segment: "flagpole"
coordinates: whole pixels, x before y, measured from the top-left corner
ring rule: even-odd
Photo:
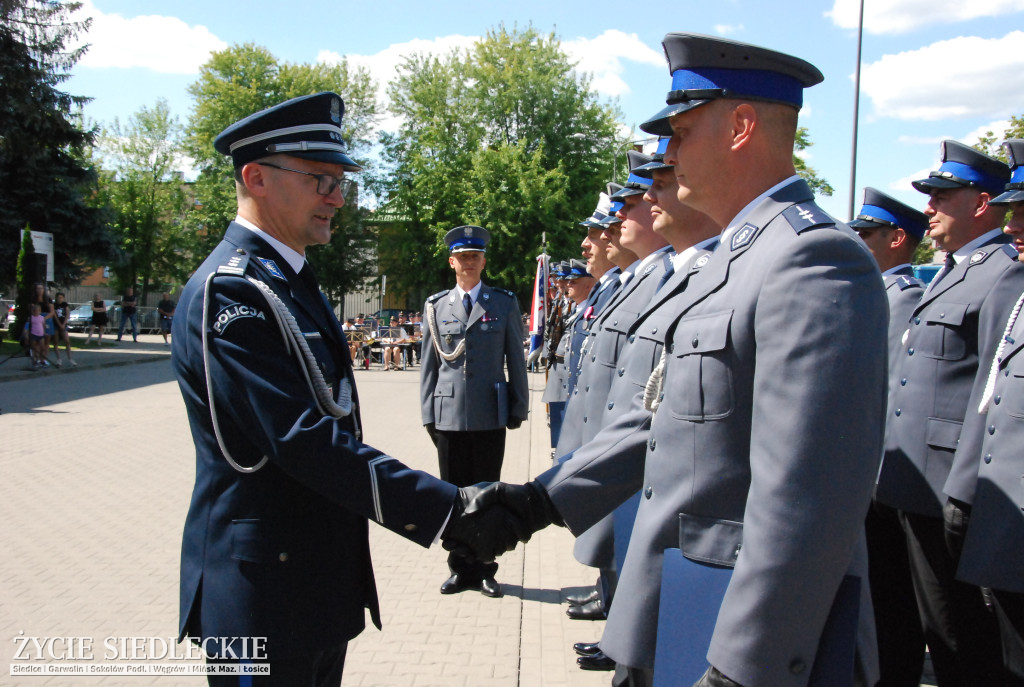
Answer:
[[[859,7],[857,54],[855,73],[855,85],[853,119],[853,127],[849,200],[849,207],[848,216],[851,221],[854,217],[856,190],[856,173],[858,137],[860,85],[864,6],[864,1],[860,0]]]

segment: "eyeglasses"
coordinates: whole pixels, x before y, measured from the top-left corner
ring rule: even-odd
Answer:
[[[258,165],[310,176],[316,178],[318,183],[317,189],[317,193],[323,196],[327,196],[333,193],[336,188],[340,188],[342,196],[348,196],[354,185],[352,180],[342,177],[336,177],[326,174],[317,174],[285,167],[271,163],[261,162],[257,162]]]

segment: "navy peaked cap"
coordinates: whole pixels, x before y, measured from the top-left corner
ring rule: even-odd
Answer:
[[[588,277],[592,276],[587,270],[587,264],[583,261],[576,259],[572,259],[569,263],[566,279],[573,280],[583,277]]]
[[[298,97],[248,116],[223,130],[215,139],[214,146],[219,153],[231,156],[236,168],[255,160],[275,154],[283,154],[318,161],[342,165],[345,171],[358,172],[362,168],[348,156],[340,127],[344,112],[344,103],[340,96],[330,91]]]
[[[485,252],[486,246],[490,239],[490,233],[482,227],[471,225],[465,225],[453,229],[446,233],[444,240],[449,249],[450,253],[456,253],[474,251]]]
[[[635,173],[636,169],[651,162],[651,157],[640,152],[631,150],[627,152],[627,156],[630,173],[624,186],[613,195],[610,196],[613,201],[622,199],[632,195],[642,195],[650,188],[651,180],[649,177],[646,178]]]
[[[1005,186],[1010,180],[1010,169],[1006,164],[971,147],[954,140],[946,140],[941,143],[941,163],[938,170],[930,172],[927,178],[911,182],[917,191],[928,194],[935,190],[941,189],[974,187],[994,195],[1002,192]]]
[[[901,228],[916,239],[921,240],[929,228],[928,217],[921,212],[871,187],[865,187],[863,205],[857,217],[848,224],[853,228],[858,229]]]
[[[818,69],[802,59],[772,50],[722,38],[688,33],[668,33],[662,42],[672,77],[672,86],[666,97],[667,106],[640,126],[641,131],[661,136],[671,135],[670,117],[720,98],[766,101],[787,104],[799,109],[803,101],[803,89],[819,83],[825,79]]]
[[[656,151],[651,157],[652,161],[639,167],[633,172],[639,176],[650,179],[653,178],[653,170],[672,168],[673,165],[664,163],[664,158],[671,136],[660,137]]]
[[[1005,187],[1005,192],[989,202],[992,204],[1006,204],[1024,201],[1024,139],[1011,139],[1002,144],[1010,162],[1011,178]]]

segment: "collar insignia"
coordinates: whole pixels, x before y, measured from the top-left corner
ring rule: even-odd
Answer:
[[[283,281],[288,281],[280,269],[273,260],[260,257],[256,258],[270,273],[276,279]]]

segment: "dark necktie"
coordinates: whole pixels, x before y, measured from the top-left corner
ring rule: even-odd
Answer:
[[[309,290],[310,294],[318,298],[320,293],[319,286],[311,265],[307,262],[303,266],[298,275],[305,287]]]
[[[675,268],[674,264],[670,259],[667,260],[667,264],[662,276],[659,281],[656,288],[656,292],[660,290],[664,285],[672,276],[674,274]]]
[[[473,304],[470,296],[467,292],[463,297],[462,301],[464,306],[467,317],[471,314]]]
[[[952,252],[947,252],[943,268],[932,281],[932,282],[929,286],[929,290],[933,289],[940,281],[950,274],[957,265]]]

